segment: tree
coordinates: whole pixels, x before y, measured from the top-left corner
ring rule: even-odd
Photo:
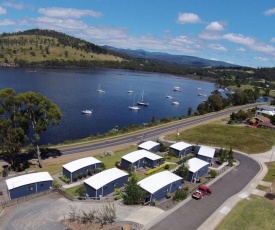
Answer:
[[[29,91],[31,92],[21,93],[16,96],[16,104],[20,110],[21,115],[25,118],[25,132],[30,135],[32,134],[31,141],[35,145],[35,149],[38,159],[39,163],[39,167],[43,167],[41,159],[41,154],[39,146],[39,142],[41,133],[47,130],[50,125],[56,125],[60,122],[62,115],[57,105],[52,102],[41,94]]]
[[[137,183],[137,178],[135,174],[133,174],[128,183],[127,185],[126,183],[123,193],[123,200],[126,205],[134,205],[143,203],[145,198],[145,192]]]
[[[227,156],[228,154],[228,164],[231,168],[233,165],[234,161],[234,157],[233,152],[231,147],[230,150],[229,149]]]
[[[180,166],[177,171],[177,174],[185,180],[187,179],[189,172],[189,167],[186,163],[184,166],[184,164]]]
[[[187,111],[188,116],[191,116],[192,114],[192,107],[188,107],[188,113]]]
[[[8,156],[10,160],[11,168],[16,171],[16,157],[20,152],[26,142],[27,142],[28,138],[24,131],[23,126],[24,120],[22,120],[22,116],[18,113],[18,109],[15,105],[15,92],[12,88],[8,88],[0,91],[0,116],[1,114],[0,121],[0,141],[2,149],[2,152]]]

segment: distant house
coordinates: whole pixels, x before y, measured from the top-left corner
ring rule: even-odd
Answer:
[[[210,165],[210,167],[213,163],[213,161],[215,153],[216,150],[213,148],[205,146],[196,146],[194,151],[195,157],[196,157],[209,163]]]
[[[169,154],[170,153],[178,157],[182,157],[188,154],[192,151],[192,145],[189,144],[184,142],[178,142],[170,146],[169,150]]]
[[[33,194],[48,190],[52,188],[53,184],[53,179],[48,172],[40,172],[36,173],[27,174],[8,179],[6,180],[6,184],[7,186],[10,199],[13,199]]]
[[[159,152],[160,147],[160,143],[159,143],[152,141],[148,141],[144,142],[139,145],[138,144],[138,149],[142,149],[155,153]]]
[[[136,169],[143,167],[153,168],[158,166],[162,164],[163,160],[163,157],[142,149],[143,150],[137,150],[126,155],[122,156],[121,161],[121,168],[128,170],[128,169],[132,164]]]
[[[62,166],[63,170],[63,174],[67,176],[70,180],[71,181],[73,181],[74,177],[76,177],[81,173],[87,172],[91,169],[93,173],[96,173],[98,168],[102,167],[101,166],[101,161],[100,161],[93,157],[85,157],[87,158],[82,158],[68,163]]]
[[[189,168],[189,173],[187,179],[188,181],[192,182],[196,182],[197,179],[208,173],[209,165],[209,163],[203,160],[196,158],[191,158],[186,162],[186,166],[187,164]]]
[[[87,193],[89,197],[91,197],[95,199],[101,199],[99,198],[107,195],[113,192],[115,188],[120,188],[124,186],[127,183],[129,174],[119,169],[115,168],[111,168],[111,169],[106,170],[92,176],[84,181],[84,185],[86,189],[86,193]]]
[[[175,174],[168,171],[164,171],[155,174],[144,179],[138,182],[139,186],[146,191],[146,194],[145,203],[148,203],[152,205],[154,200],[160,200],[166,197],[167,194],[176,192],[181,186],[183,182],[183,178],[182,178]]]

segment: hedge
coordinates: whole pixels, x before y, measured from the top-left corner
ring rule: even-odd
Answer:
[[[150,169],[144,173],[146,174],[144,175],[148,175],[152,174],[152,173],[164,168],[167,164],[163,164],[155,168]]]

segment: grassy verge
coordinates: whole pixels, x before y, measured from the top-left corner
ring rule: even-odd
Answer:
[[[275,211],[275,207],[268,201],[261,197],[251,196],[250,199],[245,199],[236,205],[236,206],[228,215],[216,229],[217,230],[233,229],[236,230],[248,230],[269,229],[274,229],[275,223],[275,217],[274,219]]]
[[[183,141],[194,144],[216,146],[227,149],[231,147],[233,149],[248,153],[260,153],[268,151],[275,143],[275,132],[270,130],[251,128],[242,126],[238,126],[226,125],[218,123],[213,123],[209,124],[203,125],[189,129],[183,132],[178,136],[174,134],[166,137],[166,139],[170,140]]]
[[[77,189],[82,185],[78,185],[73,187],[72,187],[65,190],[66,192],[73,196],[79,196],[77,192]]]
[[[275,162],[270,162],[266,163],[266,164],[268,168],[268,171],[264,178],[263,177],[263,181],[271,182],[275,182]]]

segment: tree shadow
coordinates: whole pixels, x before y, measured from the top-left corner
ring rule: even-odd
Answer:
[[[51,157],[55,158],[61,156],[62,154],[60,150],[53,148],[43,148],[39,151],[41,151],[41,157],[43,160],[47,159]]]
[[[270,200],[275,200],[275,194],[271,193],[266,193],[264,197]]]

